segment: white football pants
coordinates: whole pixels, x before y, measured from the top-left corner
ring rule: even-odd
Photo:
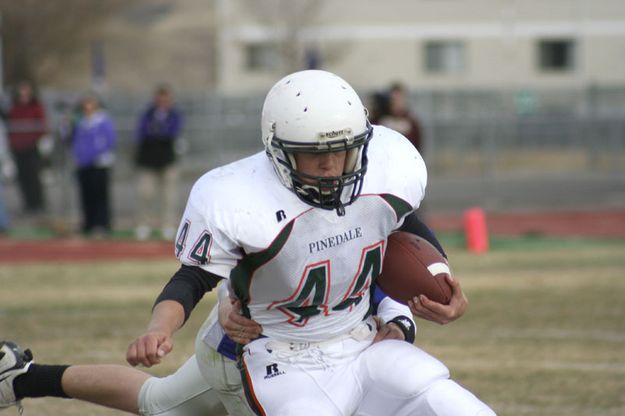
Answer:
[[[294,343],[290,344],[282,343],[266,338],[257,339],[245,347],[243,357],[244,385],[258,415],[277,416],[345,416],[349,415],[366,416],[406,416],[410,415],[429,416],[493,416],[494,412],[471,393],[450,379],[448,369],[438,360],[414,346],[402,341],[386,340],[370,345],[376,331],[369,324],[369,335],[363,338],[361,328],[359,337],[343,337],[335,341],[316,344]]]

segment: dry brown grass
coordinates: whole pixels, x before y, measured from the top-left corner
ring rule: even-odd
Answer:
[[[538,248],[509,248],[479,258],[463,253],[453,253],[453,265],[470,299],[469,313],[460,321],[443,328],[426,323],[421,324],[417,343],[443,360],[450,368],[453,376],[493,406],[500,415],[580,416],[625,414],[625,319],[625,247],[622,243],[608,244],[592,244],[588,243]]]

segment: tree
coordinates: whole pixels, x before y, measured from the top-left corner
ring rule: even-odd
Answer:
[[[320,12],[324,5],[324,1],[316,0],[271,0],[264,2],[263,7],[258,7],[257,0],[246,0],[247,9],[258,22],[262,25],[276,30],[276,37],[275,42],[281,58],[280,66],[281,72],[289,73],[303,68],[306,51],[314,45],[310,44],[311,40],[303,36],[306,29],[314,25]]]
[[[87,49],[90,42],[108,17],[126,3],[122,0],[56,0],[52,1],[30,0],[0,0],[1,25],[0,30],[2,35],[4,84],[13,85],[21,80],[29,80],[37,84],[45,83],[47,79],[64,70],[65,65],[80,48]]]

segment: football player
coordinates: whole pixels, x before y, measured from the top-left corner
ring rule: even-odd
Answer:
[[[176,251],[182,265],[157,299],[148,331],[132,343],[126,356],[131,364],[154,365],[171,350],[173,332],[181,326],[203,294],[227,278],[246,318],[252,318],[262,325],[262,335],[242,349],[243,378],[249,402],[257,414],[426,414],[437,415],[494,414],[483,402],[449,379],[445,365],[410,344],[391,340],[374,343],[393,323],[380,330],[372,317],[371,294],[389,233],[407,224],[423,195],[427,175],[421,157],[404,138],[391,130],[370,126],[359,98],[345,81],[325,71],[303,71],[280,80],[268,94],[263,108],[262,129],[266,152],[213,171],[201,178],[194,186],[177,236]],[[425,299],[415,299],[411,305],[412,313],[440,323],[456,319],[464,313],[467,302],[457,281],[451,278],[453,293],[450,305],[440,305]],[[201,331],[196,348],[197,360],[203,375],[211,375],[211,331]],[[250,338],[241,316],[231,312],[231,324],[223,325],[234,340],[242,344]]]
[[[359,97],[347,82],[330,72],[311,70],[290,74],[276,83],[267,95],[262,109],[261,128],[265,151],[206,173],[193,185],[178,233],[175,252],[183,265],[158,297],[147,332],[129,345],[129,363],[155,363],[171,350],[173,333],[183,325],[199,297],[226,278],[245,316],[262,325],[262,336],[243,346],[239,354],[242,379],[250,407],[259,415],[482,415],[494,415],[493,410],[450,378],[446,365],[409,343],[390,340],[373,344],[377,329],[368,301],[380,269],[387,239],[419,205],[425,192],[427,176],[424,162],[414,147],[401,134],[380,126],[371,126]],[[459,294],[447,305],[437,305],[433,312],[452,320],[463,313],[467,301]],[[205,374],[211,370],[203,356],[209,338],[205,336],[196,349],[200,370]],[[421,299],[414,308],[428,306]]]

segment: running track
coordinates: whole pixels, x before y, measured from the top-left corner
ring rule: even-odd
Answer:
[[[174,259],[173,244],[169,242],[146,242],[111,240],[101,240],[97,241],[73,238],[45,240],[15,240],[7,238],[0,238],[0,263],[69,262],[138,260],[139,259]],[[541,213],[526,213],[486,214],[488,233],[500,236],[511,236],[528,234],[564,238],[572,238],[577,237],[603,239],[625,239],[625,210],[580,211]],[[436,232],[461,232],[463,228],[463,216],[432,216],[427,217],[427,222]]]

